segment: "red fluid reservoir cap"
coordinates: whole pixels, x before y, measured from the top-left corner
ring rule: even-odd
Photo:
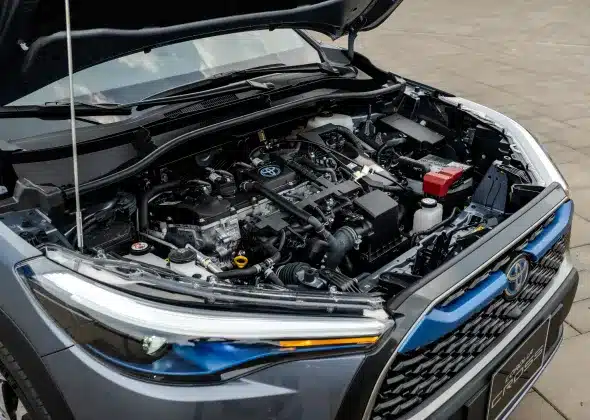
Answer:
[[[442,197],[446,196],[452,184],[461,177],[463,173],[463,169],[455,167],[446,167],[438,172],[429,172],[423,176],[423,193],[433,195],[438,197]]]

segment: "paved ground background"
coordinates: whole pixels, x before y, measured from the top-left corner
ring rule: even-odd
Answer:
[[[567,320],[565,340],[554,360],[535,387],[512,416],[512,420],[545,419],[590,419],[590,294],[590,243],[590,24],[590,5],[587,0],[406,0],[384,24],[373,32],[360,34],[357,42],[358,50],[367,54],[378,64],[395,72],[493,107],[516,119],[538,136],[569,182],[576,205],[572,243],[572,251],[581,274],[581,281],[574,305]]]

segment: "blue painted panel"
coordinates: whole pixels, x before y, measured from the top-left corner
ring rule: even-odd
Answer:
[[[504,273],[499,271],[493,273],[477,287],[467,292],[445,307],[436,307],[420,321],[417,327],[410,336],[405,337],[400,346],[400,352],[404,353],[433,342],[461,326],[472,315],[486,306],[507,287],[508,282]],[[540,260],[567,232],[571,228],[570,220],[573,209],[573,203],[569,201],[559,207],[552,221],[532,240],[526,245],[522,252],[528,253],[533,262]]]
[[[544,228],[542,232],[535,238],[527,244],[523,251],[529,254],[532,260],[536,262],[544,256],[559,239],[561,239],[570,227],[570,217],[573,211],[573,205],[572,201],[568,201],[561,206],[556,212],[554,218],[550,224]]]
[[[404,353],[414,349],[428,344],[451,332],[460,326],[476,312],[488,305],[494,298],[501,294],[508,284],[506,276],[502,271],[496,271],[490,275],[475,288],[466,292],[448,305],[441,308],[435,308],[428,314],[422,320],[414,332],[400,347],[400,352]]]

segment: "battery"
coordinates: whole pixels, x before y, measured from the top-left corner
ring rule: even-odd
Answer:
[[[434,155],[429,154],[416,161],[416,165],[405,163],[400,160],[399,170],[408,181],[408,187],[418,193],[422,193],[440,198],[462,191],[469,188],[473,185],[472,170],[472,166]]]

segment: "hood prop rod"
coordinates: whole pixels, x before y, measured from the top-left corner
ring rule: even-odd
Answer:
[[[354,47],[355,41],[357,37],[357,31],[351,28],[348,34],[348,39],[347,37],[348,45],[347,54],[350,61],[352,62],[354,57]]]
[[[71,33],[70,10],[69,0],[65,0],[65,14],[66,36],[68,70],[69,88],[70,114],[72,145],[72,155],[74,178],[75,202],[76,209],[75,213],[77,245],[78,249],[82,251],[84,247],[83,238],[83,228],[79,189],[78,158],[77,150],[76,129],[75,109],[74,98],[73,69],[73,59]]]

